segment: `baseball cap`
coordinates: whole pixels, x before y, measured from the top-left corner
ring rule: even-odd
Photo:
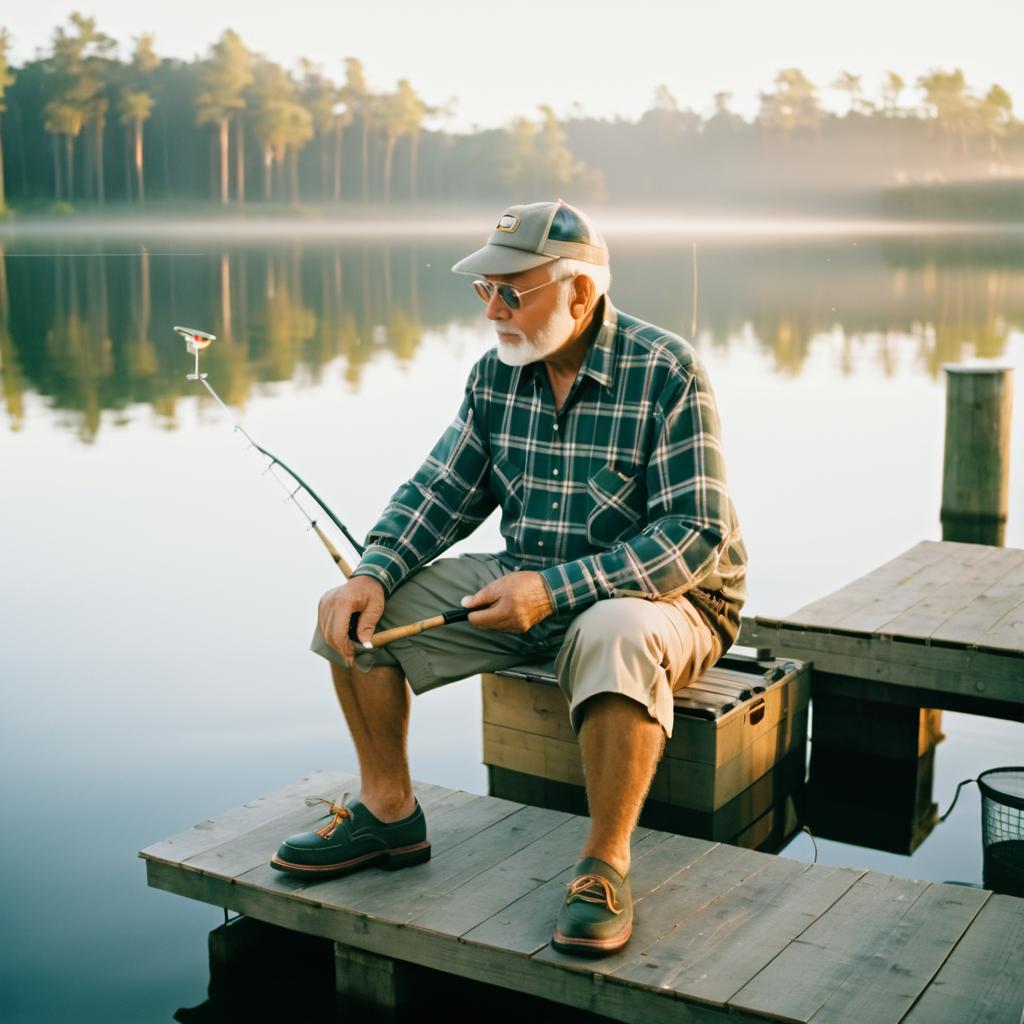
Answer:
[[[495,274],[512,274],[528,270],[560,257],[576,259],[599,265],[609,265],[607,245],[587,215],[558,198],[555,202],[542,202],[510,206],[504,211],[484,246],[459,261],[451,268],[453,272],[476,275]]]

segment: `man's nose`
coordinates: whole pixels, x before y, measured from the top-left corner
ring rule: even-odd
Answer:
[[[505,320],[510,317],[511,312],[499,295],[496,289],[491,295],[485,308],[485,312],[487,317],[492,320]]]

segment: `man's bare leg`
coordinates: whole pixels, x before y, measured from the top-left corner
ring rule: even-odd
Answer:
[[[625,877],[630,867],[630,839],[663,752],[666,738],[663,727],[638,701],[620,694],[600,693],[588,699],[584,706],[584,717],[579,734],[591,820],[590,833],[580,855],[600,857]],[[628,757],[616,756],[623,751],[629,751]]]
[[[381,821],[395,821],[408,816],[416,807],[409,769],[406,743],[410,713],[409,688],[401,669],[396,666],[378,666],[366,673],[351,670],[332,661],[330,667],[336,693],[355,745],[360,767],[361,785],[359,800]]]

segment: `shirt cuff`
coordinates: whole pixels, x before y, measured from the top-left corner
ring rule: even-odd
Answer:
[[[360,561],[352,573],[352,577],[360,575],[369,575],[382,584],[385,592],[385,597],[389,597],[393,591],[410,572],[408,565],[397,551],[378,545],[371,545],[366,548]]]
[[[553,608],[553,614],[561,614],[572,611],[581,611],[603,598],[612,596],[611,590],[607,587],[603,577],[595,574],[589,559],[583,558],[575,561],[564,563],[540,570],[540,574],[548,588]]]

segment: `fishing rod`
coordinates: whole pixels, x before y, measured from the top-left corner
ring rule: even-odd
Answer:
[[[174,330],[185,338],[189,353],[195,355],[195,371],[187,375],[187,379],[200,381],[229,418],[235,429],[248,441],[250,445],[270,460],[266,471],[276,479],[309,523],[327,549],[332,558],[347,578],[351,576],[351,568],[316,522],[295,498],[299,490],[305,490],[341,531],[361,557],[365,550],[355,539],[344,525],[309,486],[286,464],[256,442],[246,430],[235,420],[227,406],[209,383],[207,374],[199,372],[199,353],[215,340],[215,335],[194,329],[175,326]],[[272,470],[275,465],[281,466],[299,486],[293,490]]]
[[[256,442],[246,430],[237,422],[229,409],[209,382],[207,373],[200,373],[199,362],[200,353],[216,340],[216,336],[208,332],[181,326],[174,326],[173,330],[186,340],[187,351],[195,357],[194,372],[186,375],[186,379],[201,383],[229,418],[236,432],[240,433],[252,447],[269,460],[266,470],[285,490],[290,501],[297,507],[319,538],[346,579],[351,578],[352,568],[296,497],[300,491],[305,491],[343,534],[361,558],[365,549],[313,489],[290,467],[271,452]],[[382,647],[391,642],[451,623],[468,620],[471,609],[459,608],[446,610],[438,614],[416,622],[375,633],[363,646],[368,649]],[[297,485],[293,488],[274,472],[275,465],[284,470]],[[349,637],[358,641],[356,634],[358,613],[350,618]]]

